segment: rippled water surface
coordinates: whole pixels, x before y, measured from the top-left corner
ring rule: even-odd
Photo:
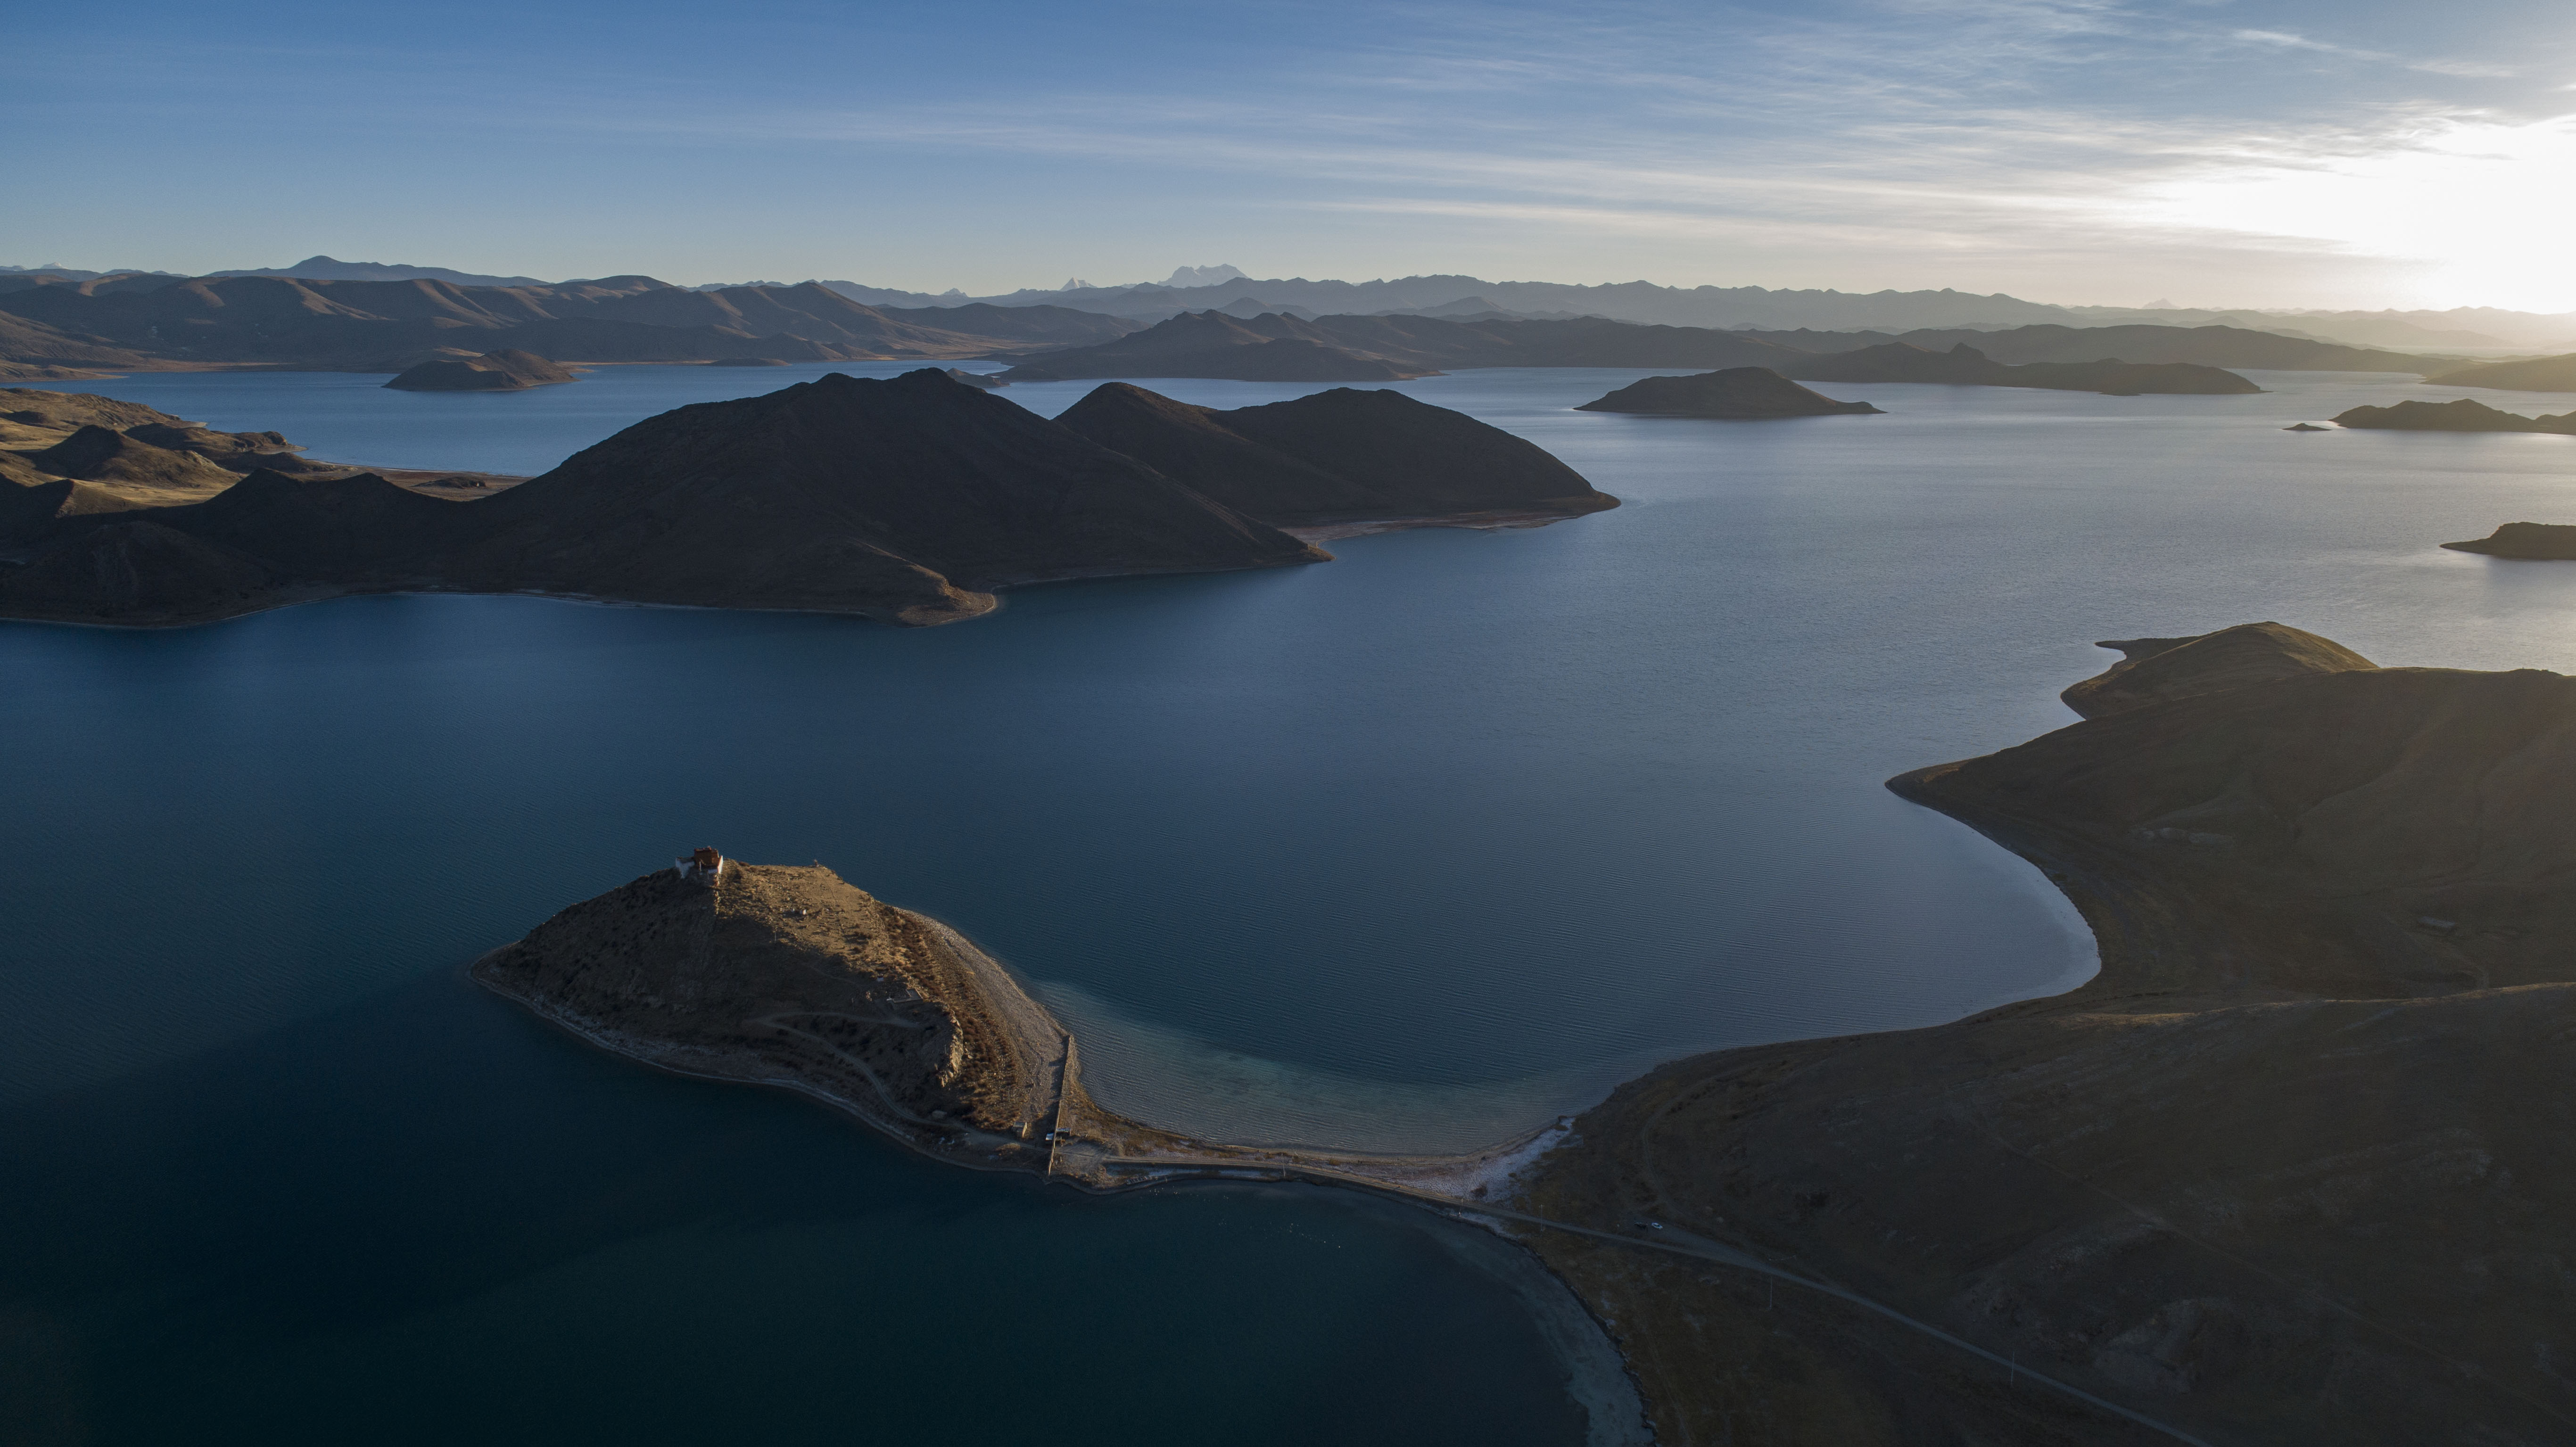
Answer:
[[[754,861],[822,861],[885,898],[944,917],[1015,967],[1080,1032],[1096,1092],[1196,1133],[1407,1148],[1476,1145],[1544,1122],[1657,1059],[1734,1043],[1921,1024],[2078,983],[2093,967],[2080,924],[2026,865],[1879,788],[1897,770],[1998,748],[2070,720],[2053,693],[2111,660],[2088,642],[2277,617],[2387,662],[2576,669],[2576,565],[2507,564],[2436,548],[2511,520],[2576,521],[2576,438],[2279,431],[2359,403],[2454,395],[2395,378],[2258,372],[2267,396],[2165,399],[1903,386],[1839,387],[1890,415],[1732,425],[1569,411],[1639,372],[1478,371],[1402,385],[1538,441],[1626,505],[1540,531],[1420,531],[1331,543],[1337,563],[1256,574],[1057,585],[1016,594],[995,616],[922,633],[836,619],[445,597],[351,599],[170,633],[0,625],[0,799],[21,863],[0,884],[0,1150],[43,1189],[0,1208],[62,1243],[13,1276],[0,1341],[63,1364],[115,1441],[180,1438],[191,1401],[247,1422],[267,1392],[302,1392],[339,1440],[396,1440],[352,1424],[446,1371],[532,1422],[568,1378],[609,1383],[645,1439],[708,1407],[673,1382],[693,1353],[784,1440],[821,1440],[870,1401],[984,1414],[960,1441],[1041,1432],[1048,1410],[973,1388],[979,1352],[1028,1361],[1032,1394],[1143,1372],[1175,1404],[1213,1380],[1304,1413],[1337,1392],[1404,1441],[1406,1400],[1479,1441],[1573,1441],[1582,1429],[1500,1286],[1413,1225],[1290,1193],[1085,1203],[915,1164],[798,1102],[651,1076],[585,1054],[456,983],[464,959],[701,841]],[[819,373],[634,366],[508,397],[422,397],[336,374],[148,375],[80,386],[369,463],[532,472],[646,414]],[[1239,406],[1303,388],[1150,381],[1185,400]],[[1050,383],[1001,394],[1050,415],[1086,389]],[[423,1441],[472,1434],[435,1414],[403,1427]],[[176,1325],[139,1338],[136,1313],[167,1298]],[[2477,393],[2527,413],[2564,399]]]

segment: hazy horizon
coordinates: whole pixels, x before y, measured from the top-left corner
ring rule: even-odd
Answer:
[[[443,7],[387,13],[292,5],[183,7],[155,1],[25,16],[1,65],[27,205],[0,226],[0,256],[18,265],[133,266],[194,274],[328,256],[557,278],[642,271],[680,284],[811,277],[968,294],[1158,279],[1173,266],[1230,263],[1257,277],[1363,278],[1456,273],[1498,280],[1999,293],[2057,305],[2570,311],[2576,293],[2555,246],[2559,185],[2576,153],[2576,45],[2555,11],[2528,0],[2423,8],[2294,0],[1893,0],[1588,7],[1579,18],[1528,5],[1134,5],[1080,12],[1008,3],[938,14],[761,1],[724,11],[720,27],[675,6]]]

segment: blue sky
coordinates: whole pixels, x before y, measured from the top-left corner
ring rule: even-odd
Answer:
[[[2576,308],[2576,272],[2562,258],[2576,158],[2576,7],[2559,0],[1831,0],[1801,4],[819,4],[105,4],[20,11],[0,61],[0,113],[13,140],[0,261],[183,270],[282,264],[313,253],[557,278],[639,270],[680,282],[821,276],[933,290],[1156,279],[1178,264],[1234,263],[1255,275],[1367,277],[1457,271],[1504,279],[2000,290],[2052,302]]]

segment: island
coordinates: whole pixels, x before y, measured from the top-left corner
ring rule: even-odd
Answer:
[[[1882,410],[1866,402],[1840,402],[1803,387],[1767,367],[1749,366],[1723,369],[1694,376],[1649,377],[1579,406],[1575,410],[1731,420],[1766,420],[1816,416],[1880,414]]]
[[[2524,521],[2502,524],[2488,538],[2444,543],[2442,547],[2452,550],[2518,560],[2576,560],[2576,525],[2553,525]]]
[[[761,396],[687,406],[642,421],[515,487],[457,487],[454,474],[317,473],[265,462],[238,479],[209,468],[199,491],[155,495],[156,506],[101,506],[90,483],[30,471],[0,495],[0,616],[138,626],[188,624],[355,592],[527,593],[602,601],[843,613],[919,627],[988,613],[1003,589],[1070,579],[1267,568],[1331,560],[1312,539],[1286,530],[1323,520],[1349,527],[1530,524],[1616,505],[1537,447],[1469,417],[1389,394],[1346,393],[1212,415],[1136,390],[1113,428],[1111,398],[1075,420],[1118,437],[1116,448],[932,367],[882,381],[830,374]],[[1233,440],[1224,458],[1203,451],[1212,436]],[[50,451],[25,467],[66,465]],[[108,447],[143,446],[130,431]]]
[[[1806,360],[1782,369],[1784,375],[1802,380],[1836,382],[1904,382],[2102,392],[2113,395],[2242,395],[2262,392],[2252,381],[2219,367],[2184,362],[2132,363],[2110,358],[2084,362],[2035,362],[2018,365],[2002,364],[1964,341],[1940,352],[1898,340]]]
[[[2555,356],[2477,365],[2430,375],[2425,380],[2429,385],[2474,387],[2545,392],[2576,392],[2576,353]]]
[[[2082,988],[1927,1029],[1749,1047],[1676,1061],[1623,1086],[1542,1161],[1513,1204],[1566,1227],[1528,1238],[1618,1336],[1663,1441],[1724,1441],[1750,1420],[1781,1442],[2551,1442],[2576,1418],[2562,1262],[2576,1179],[2564,1142],[2576,1111],[2564,1084],[2576,1067],[2576,770],[2576,680],[2546,672],[2384,668],[2319,636],[2266,622],[2197,636],[2121,640],[2122,663],[2067,694],[2085,720],[2001,753],[1898,775],[1891,790],[1972,826],[2041,869],[2093,927],[2101,970]]]
[[[2439,403],[2409,399],[2386,407],[2360,405],[2334,417],[2335,424],[2348,429],[2542,433],[2576,434],[2576,411],[2561,415],[2532,418],[2495,409],[2473,399],[2461,398]]]
[[[389,389],[438,392],[523,390],[577,380],[573,371],[549,359],[524,350],[502,349],[487,353],[433,357],[404,371],[384,384]]]

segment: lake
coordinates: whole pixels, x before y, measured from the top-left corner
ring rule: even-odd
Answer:
[[[920,632],[841,619],[450,597],[348,599],[166,633],[0,624],[0,799],[22,862],[0,886],[0,1158],[11,1178],[0,1348],[97,1442],[909,1437],[1577,1442],[1587,1429],[1513,1275],[1440,1222],[1311,1190],[1225,1188],[1105,1201],[932,1167],[792,1098],[659,1077],[589,1053],[458,980],[471,956],[700,842],[754,862],[823,862],[881,897],[944,918],[1015,968],[1079,1035],[1094,1093],[1127,1112],[1198,1135],[1379,1148],[1459,1149],[1544,1124],[1660,1059],[1733,1044],[1933,1023],[2079,983],[2094,967],[2081,922],[2027,865],[1879,787],[1895,771],[1996,749],[2071,721],[2054,692],[2114,660],[2089,642],[2278,618],[2390,662],[2576,670],[2576,569],[2442,552],[2507,520],[2576,521],[2576,438],[2279,431],[2360,403],[2462,394],[2393,377],[2253,372],[2265,396],[2140,398],[1906,385],[1825,386],[1890,414],[1736,425],[1570,411],[1644,371],[1476,371],[1397,385],[1530,437],[1624,500],[1619,510],[1533,531],[1419,531],[1329,543],[1338,562],[1286,571],[1037,587],[986,619]],[[326,459],[527,473],[671,405],[768,390],[828,368],[617,367],[534,393],[439,397],[344,374],[162,374],[74,384],[228,428],[276,428]],[[1180,399],[1225,407],[1298,395],[1295,385],[1147,381]],[[999,394],[1052,415],[1092,384],[1036,384]],[[2525,414],[2562,400],[2472,392]]]

